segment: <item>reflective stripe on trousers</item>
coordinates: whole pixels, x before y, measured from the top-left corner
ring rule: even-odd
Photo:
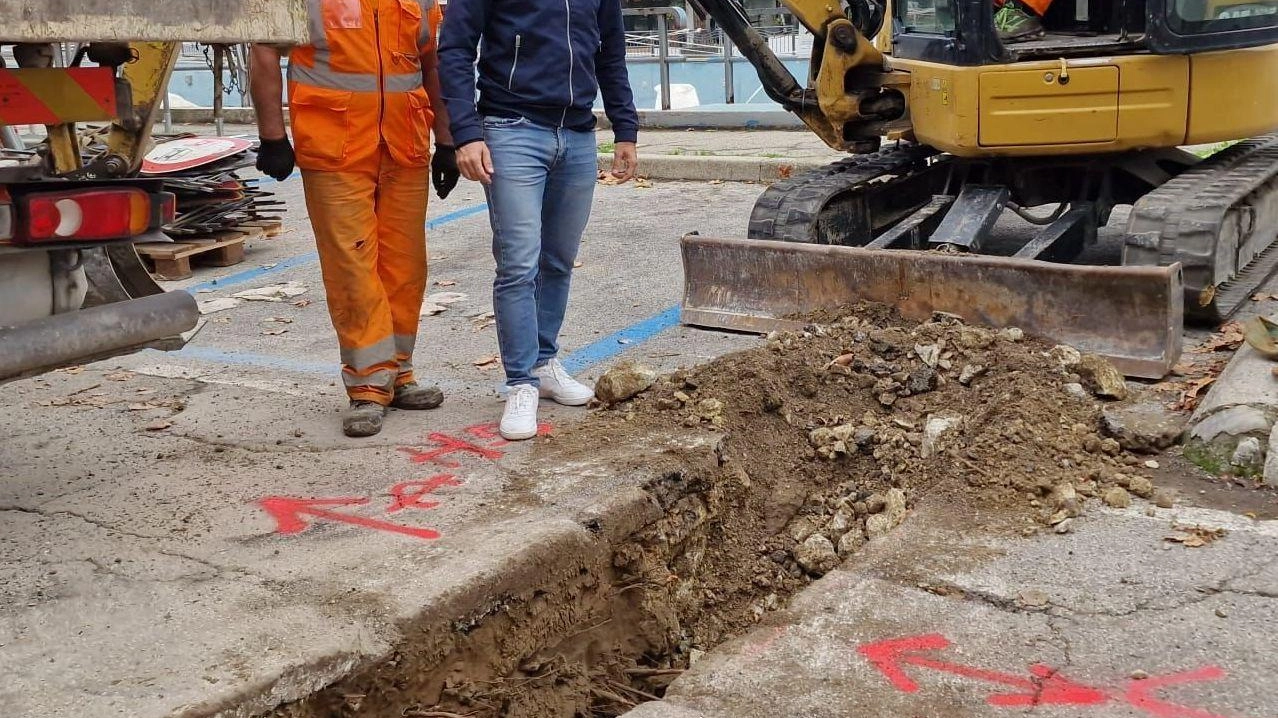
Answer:
[[[407,167],[392,162],[388,149],[382,148],[375,163],[336,172],[303,170],[303,178],[306,200],[316,240],[329,309],[341,349],[343,377],[350,399],[390,404],[395,386],[414,381],[412,359],[422,302],[427,284],[427,257],[425,225],[429,168]]]

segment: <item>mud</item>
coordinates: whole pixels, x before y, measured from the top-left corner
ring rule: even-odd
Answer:
[[[938,497],[963,516],[979,514],[986,530],[1032,533],[1060,525],[1116,486],[1144,499],[1154,490],[1143,461],[1100,434],[1100,403],[1081,388],[1078,353],[1028,339],[1015,330],[991,331],[943,314],[921,325],[907,325],[885,308],[865,306],[814,318],[805,332],[769,336],[766,346],[663,377],[637,398],[598,411],[587,423],[538,447],[536,464],[561,466],[595,459],[613,446],[652,441],[651,451],[607,467],[619,475],[641,470],[651,477],[633,503],[586,525],[594,537],[585,544],[545,553],[545,564],[530,568],[523,583],[501,587],[470,612],[428,611],[432,617],[403,627],[403,647],[392,659],[363,669],[306,701],[277,709],[277,718],[614,716],[663,694],[666,685],[702,653],[749,628],[804,586],[901,522],[909,506],[924,496]]]

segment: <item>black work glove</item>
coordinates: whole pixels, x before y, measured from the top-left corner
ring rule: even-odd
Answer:
[[[458,184],[460,176],[460,172],[457,161],[455,145],[436,144],[435,151],[431,164],[433,185],[439,198],[444,200]]]
[[[260,171],[278,181],[283,181],[291,175],[295,167],[295,155],[294,150],[287,136],[279,139],[261,139],[256,162],[256,168]]]

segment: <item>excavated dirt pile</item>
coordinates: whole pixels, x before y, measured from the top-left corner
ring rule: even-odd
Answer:
[[[608,474],[653,476],[642,488],[651,514],[595,525],[597,551],[566,551],[522,584],[464,618],[435,616],[403,629],[410,642],[388,663],[370,668],[308,701],[280,709],[280,717],[360,716],[479,717],[615,716],[663,693],[665,686],[703,652],[749,628],[799,590],[899,524],[921,496],[940,496],[956,511],[992,516],[999,530],[1068,532],[1090,497],[1118,507],[1155,493],[1142,463],[1100,432],[1102,400],[1125,397],[1123,378],[1105,361],[1027,338],[1018,329],[988,330],[943,314],[921,324],[906,323],[883,306],[861,306],[813,319],[805,331],[769,336],[764,346],[661,378],[638,366],[618,366],[600,383],[600,395],[611,402],[586,423],[539,446],[535,462],[563,466],[596,459],[612,445],[652,445],[651,455],[609,465]]]

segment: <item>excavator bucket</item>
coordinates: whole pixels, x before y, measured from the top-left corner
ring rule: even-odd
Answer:
[[[867,300],[895,306],[906,318],[923,319],[935,311],[953,312],[971,322],[999,328],[1015,326],[1033,335],[1106,357],[1128,376],[1161,379],[1179,359],[1182,343],[1183,288],[1180,264],[1164,267],[1121,267],[1074,265],[985,255],[903,250],[876,250],[844,246],[688,236],[681,241],[686,282],[681,320],[688,325],[759,333],[802,326],[795,316]]]

